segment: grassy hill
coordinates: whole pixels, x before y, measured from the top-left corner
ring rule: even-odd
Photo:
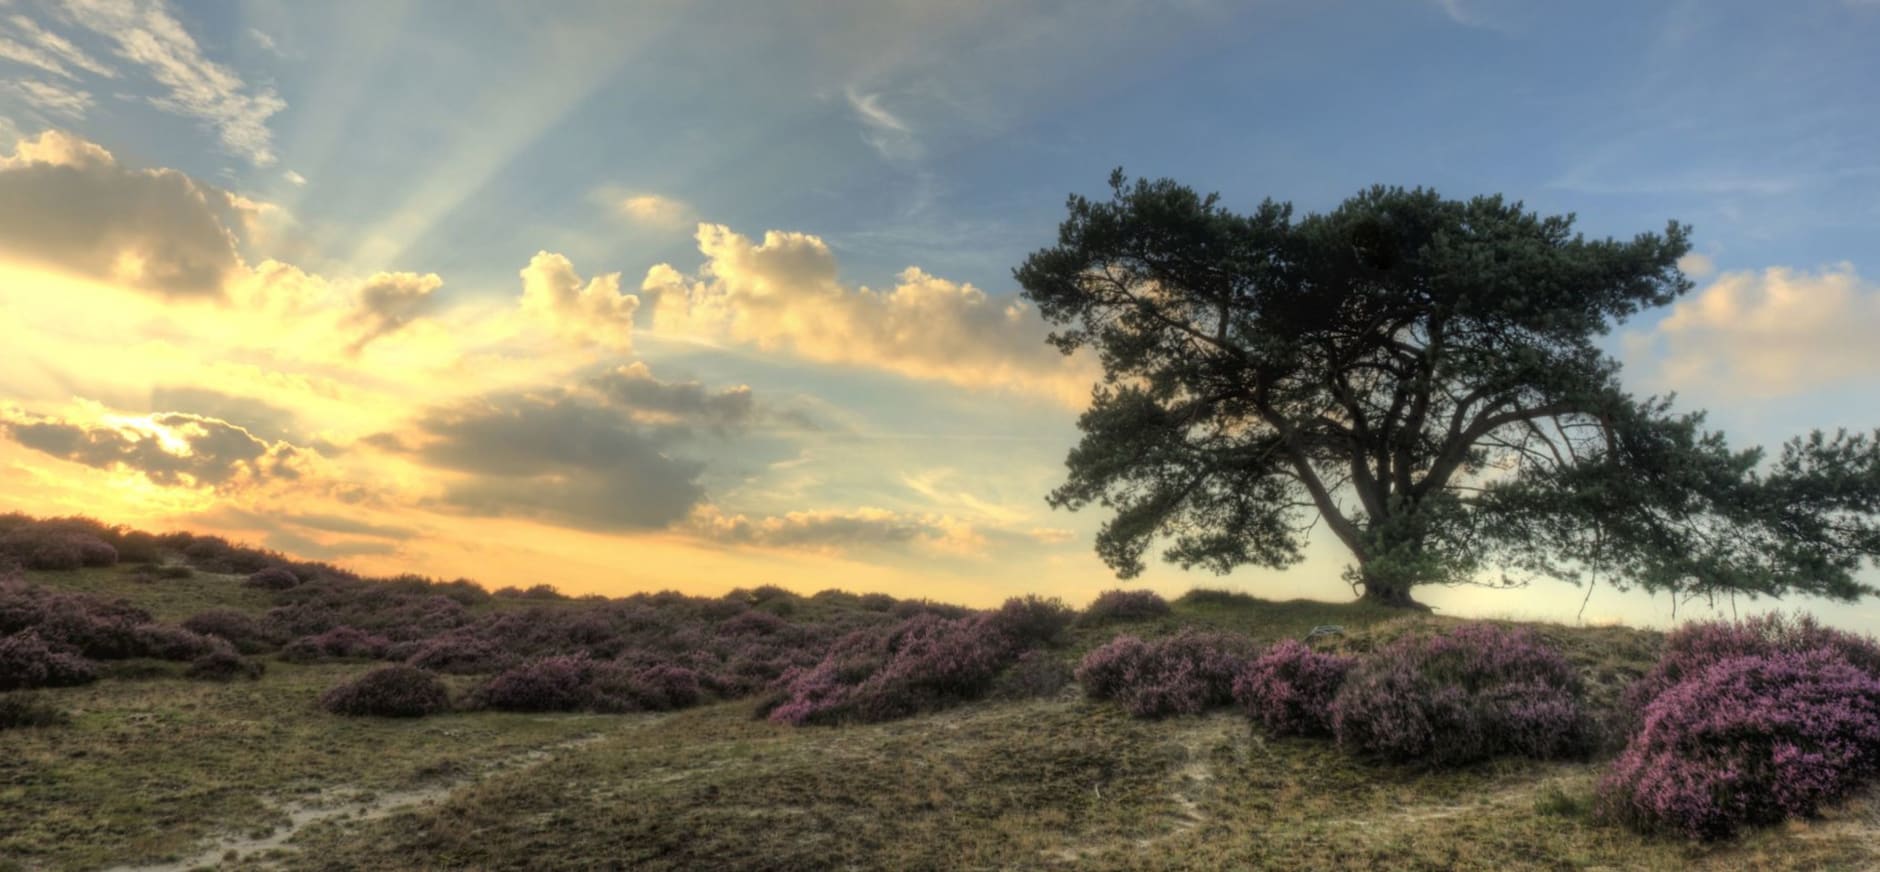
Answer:
[[[1361,761],[1318,739],[1268,740],[1237,712],[1140,721],[1111,704],[1084,700],[1073,683],[1043,697],[984,700],[887,723],[795,728],[756,718],[751,697],[675,711],[622,714],[459,712],[412,720],[338,717],[316,705],[322,691],[374,667],[372,662],[296,663],[261,654],[267,672],[257,681],[189,681],[184,664],[147,659],[110,660],[96,684],[33,692],[70,719],[65,725],[0,731],[0,869],[81,869],[136,865],[314,868],[1117,868],[1859,869],[1880,867],[1880,797],[1868,795],[1811,820],[1712,844],[1649,838],[1592,819],[1589,803],[1601,763],[1504,759],[1449,772]],[[1263,642],[1299,637],[1320,624],[1343,626],[1342,648],[1360,650],[1447,619],[1312,602],[1277,603],[1200,590],[1173,603],[1169,615],[1127,624],[1080,624],[1044,655],[1069,664],[1123,630],[1152,638],[1196,626],[1245,633]],[[146,570],[120,566],[25,574],[30,585],[125,599],[168,624],[217,607],[262,615],[284,595],[243,585],[243,575],[197,571],[185,578],[155,578]],[[1622,628],[1537,628],[1583,670],[1596,703],[1648,668],[1658,652],[1659,635]],[[793,621],[867,619],[863,598],[834,592],[769,605]],[[472,616],[553,608],[579,601],[484,596],[466,607]],[[458,692],[476,681],[449,677]]]

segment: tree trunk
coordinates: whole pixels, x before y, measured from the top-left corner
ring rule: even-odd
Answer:
[[[1403,582],[1377,578],[1366,572],[1361,580],[1363,590],[1359,601],[1397,608],[1429,612],[1431,608],[1415,600],[1411,595],[1411,587]]]

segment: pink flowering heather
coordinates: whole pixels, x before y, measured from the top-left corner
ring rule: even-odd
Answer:
[[[292,662],[310,662],[339,659],[380,659],[386,656],[391,643],[383,637],[349,626],[338,626],[321,633],[297,639],[285,646],[279,655],[280,659]]]
[[[1251,639],[1227,633],[1186,630],[1174,636],[1149,642],[1130,636],[1121,636],[1088,654],[1077,669],[1076,677],[1091,699],[1116,699],[1138,718],[1197,713],[1232,702],[1233,682],[1254,652]]]
[[[1648,832],[1668,832],[1699,839],[1725,838],[1743,827],[1814,815],[1820,807],[1880,779],[1880,679],[1832,651],[1819,649],[1722,658],[1657,694],[1645,710],[1642,727],[1598,786],[1598,804],[1603,815]]]
[[[0,637],[0,692],[45,687],[75,686],[97,680],[96,666],[82,657],[73,649],[60,643],[47,641],[32,631]]]
[[[893,719],[985,696],[998,674],[1013,662],[1027,645],[1026,635],[1036,637],[1061,630],[1056,611],[1048,606],[1016,600],[1000,612],[951,619],[928,613],[912,617],[887,632],[876,630],[857,631],[838,641],[815,667],[793,669],[781,678],[782,693],[766,711],[772,721],[796,725]]]
[[[1090,624],[1151,619],[1169,614],[1171,610],[1167,601],[1157,593],[1148,589],[1130,590],[1115,589],[1103,592],[1087,607],[1079,619],[1081,623]]]
[[[1432,638],[1406,637],[1360,661],[1347,677],[1331,706],[1333,732],[1342,748],[1396,762],[1418,762],[1441,766],[1460,765],[1505,754],[1544,758],[1572,756],[1591,749],[1594,728],[1582,705],[1580,677],[1561,655],[1528,630],[1479,623],[1463,625]]]
[[[1353,658],[1315,652],[1299,641],[1289,639],[1279,643],[1252,661],[1236,680],[1233,687],[1235,700],[1273,736],[1300,735],[1328,736],[1332,734],[1331,704],[1353,663]]]
[[[1829,650],[1871,675],[1880,677],[1880,644],[1869,638],[1820,626],[1811,615],[1789,618],[1775,612],[1737,622],[1692,622],[1668,635],[1660,660],[1651,671],[1627,687],[1620,709],[1629,733],[1642,725],[1643,713],[1657,695],[1711,665],[1729,658]]]

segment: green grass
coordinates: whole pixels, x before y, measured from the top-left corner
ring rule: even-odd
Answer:
[[[0,731],[0,869],[83,869],[200,857],[217,866],[295,868],[721,869],[938,868],[1856,869],[1880,866],[1880,797],[1861,799],[1816,820],[1709,846],[1643,838],[1597,821],[1589,808],[1599,764],[1504,761],[1447,773],[1358,762],[1319,740],[1268,741],[1234,712],[1148,723],[1066,691],[1056,699],[980,703],[899,723],[792,729],[753,719],[749,700],[660,716],[457,714],[411,721],[339,718],[317,709],[318,694],[369,664],[270,664],[263,680],[222,685],[182,680],[178,664],[127,662],[94,686],[40,692],[36,697],[70,716],[66,725]],[[1352,651],[1448,621],[1359,606],[1200,595],[1177,601],[1167,618],[1074,629],[1066,660],[1122,631],[1156,637],[1193,625],[1249,633],[1264,641],[1299,635],[1322,623],[1342,625]],[[212,606],[263,610],[270,598],[222,575],[139,584],[117,570],[33,576],[34,582],[127,597],[172,622]],[[1655,657],[1658,635],[1627,630],[1539,627],[1589,673],[1596,692],[1610,694]]]

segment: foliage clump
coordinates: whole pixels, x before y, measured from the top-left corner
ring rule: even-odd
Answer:
[[[1333,731],[1341,748],[1393,762],[1417,762],[1434,766],[1457,766],[1506,754],[1544,759],[1576,756],[1591,750],[1595,735],[1593,722],[1583,706],[1580,676],[1564,657],[1529,630],[1475,622],[1430,637],[1406,636],[1373,653],[1352,668],[1331,705]]]
[[[31,630],[0,637],[0,691],[83,685],[97,679],[96,666],[82,657],[72,647],[56,642],[50,642]]]
[[[230,646],[222,645],[194,659],[185,673],[189,679],[226,682],[240,679],[257,680],[265,673],[265,665],[259,661],[244,658]]]
[[[502,671],[477,690],[474,697],[476,704],[491,709],[526,712],[590,710],[604,712],[660,711],[687,707],[697,703],[703,694],[696,674],[688,668],[662,664],[636,670],[618,661],[601,661],[579,654],[542,658]]]
[[[391,643],[383,637],[348,626],[338,626],[320,633],[296,639],[284,646],[278,656],[284,661],[301,663],[345,659],[381,659],[385,657]]]
[[[1076,678],[1090,698],[1117,700],[1132,714],[1142,718],[1199,713],[1232,702],[1234,681],[1253,654],[1253,644],[1246,636],[1188,629],[1170,637],[1148,642],[1130,634],[1121,636],[1087,654],[1076,670]]]
[[[760,710],[773,721],[796,725],[883,721],[932,710],[983,697],[992,689],[996,678],[1028,649],[1057,639],[1075,615],[1058,600],[1025,597],[1010,599],[996,611],[952,617],[922,609],[894,626],[857,630],[835,641],[815,666],[791,669],[778,680],[779,693]]]
[[[1080,623],[1090,624],[1113,622],[1146,620],[1168,615],[1171,611],[1168,602],[1156,592],[1146,589],[1127,590],[1115,589],[1101,593],[1085,610],[1080,617]]]
[[[1699,674],[1713,664],[1736,657],[1755,657],[1823,650],[1829,651],[1873,675],[1880,676],[1880,646],[1873,639],[1821,626],[1811,615],[1788,617],[1776,612],[1736,622],[1710,621],[1689,623],[1669,634],[1659,660],[1647,674],[1628,685],[1622,697],[1620,716],[1628,734],[1643,724],[1644,712],[1655,698],[1687,678]]]
[[[244,586],[266,590],[288,590],[302,583],[301,579],[291,571],[283,567],[274,566],[265,568],[249,574],[243,582]]]
[[[231,644],[239,651],[246,654],[261,653],[278,645],[280,640],[276,632],[250,613],[234,609],[223,608],[205,611],[192,616],[182,623],[182,628],[207,636],[219,638]]]
[[[321,707],[335,714],[354,716],[403,717],[420,717],[446,711],[451,707],[448,689],[437,675],[429,671],[406,665],[392,665],[378,668],[354,680],[340,684],[326,692],[320,699]]]
[[[1351,657],[1316,652],[1301,642],[1289,639],[1275,645],[1253,660],[1234,682],[1233,693],[1236,702],[1272,736],[1331,736],[1333,732],[1331,705],[1354,662]]]
[[[1823,804],[1845,797],[1880,777],[1880,679],[1830,649],[1734,656],[1708,664],[1657,695],[1645,709],[1643,725],[1599,784],[1598,799],[1602,814],[1648,832],[1668,832],[1698,839],[1726,838],[1741,828],[1814,815]]]

